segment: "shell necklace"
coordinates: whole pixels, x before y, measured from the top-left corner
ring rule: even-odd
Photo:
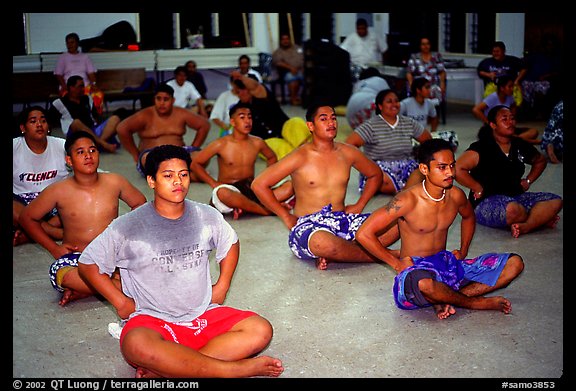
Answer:
[[[442,201],[445,197],[445,189],[443,189],[443,193],[441,197],[439,198],[435,198],[430,195],[427,190],[425,184],[426,180],[423,180],[422,182],[422,186],[425,193],[430,199],[436,202],[438,202]]]

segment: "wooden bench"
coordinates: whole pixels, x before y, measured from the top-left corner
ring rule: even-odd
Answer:
[[[59,84],[55,76],[52,72],[18,72],[12,74],[12,102],[15,104],[21,104],[25,107],[29,106],[33,104],[44,103],[47,110],[51,101],[58,97]]]
[[[133,109],[135,112],[136,106],[136,102],[140,99],[141,108],[151,104],[153,99],[155,85],[154,80],[147,80],[147,76],[145,68],[123,68],[121,69],[102,69],[97,71],[96,78],[96,85],[104,94],[105,106],[109,102],[127,100],[133,101]],[[141,89],[146,81],[148,84]]]

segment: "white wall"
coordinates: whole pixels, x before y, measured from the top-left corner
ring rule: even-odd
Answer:
[[[65,37],[68,33],[75,32],[79,35],[80,39],[92,38],[101,35],[104,30],[111,25],[120,21],[125,20],[131,23],[138,34],[138,13],[28,13],[26,25],[29,40],[27,43],[27,53],[32,54],[47,52],[61,52],[66,51]]]

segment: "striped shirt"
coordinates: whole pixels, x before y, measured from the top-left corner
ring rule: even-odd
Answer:
[[[364,141],[363,149],[365,154],[374,161],[383,160],[390,160],[413,159],[413,149],[412,138],[417,138],[421,136],[424,131],[424,127],[412,118],[405,116],[398,116],[396,124],[391,125],[382,118],[381,115],[373,116],[369,121],[363,123],[354,130]]]

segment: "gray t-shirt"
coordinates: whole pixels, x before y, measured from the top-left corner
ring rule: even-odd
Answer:
[[[400,115],[411,117],[419,123],[426,129],[430,128],[428,124],[428,118],[435,118],[437,114],[436,108],[430,99],[425,99],[423,104],[421,105],[416,101],[414,97],[408,97],[401,101]]]
[[[86,247],[79,259],[80,263],[97,265],[101,273],[112,274],[117,266],[120,270],[123,292],[135,300],[136,310],[131,316],[146,314],[171,322],[190,322],[211,307],[212,283],[210,274],[209,255],[215,249],[215,259],[218,263],[225,257],[232,245],[238,241],[236,232],[217,210],[210,206],[186,199],[184,215],[177,219],[169,219],[158,215],[151,201],[117,218],[96,238]]]

